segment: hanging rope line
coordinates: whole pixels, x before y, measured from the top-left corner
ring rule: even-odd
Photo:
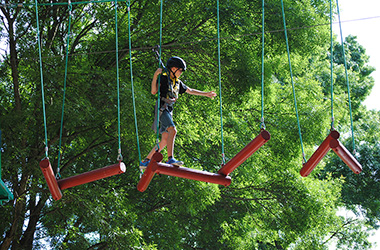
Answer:
[[[330,76],[331,87],[330,91],[331,97],[331,130],[334,130],[334,117],[333,92],[334,91],[333,86],[333,46],[333,40],[332,21],[332,1],[330,0],[330,42],[330,65]]]
[[[158,151],[160,150],[159,143],[159,129],[160,105],[160,83],[161,73],[158,77],[157,85],[157,111],[156,116],[157,120],[156,131],[156,150]],[[160,67],[160,63],[162,62],[161,56],[162,40],[162,25],[163,7],[163,0],[161,0],[160,3],[160,30],[159,47],[159,51],[158,55],[159,59],[158,61],[159,66],[157,67]]]
[[[118,144],[119,146],[118,151],[118,155],[117,159],[118,161],[122,161],[123,157],[122,158],[121,147],[121,136],[120,107],[120,90],[119,71],[119,61],[118,42],[118,21],[117,4],[117,0],[115,0],[115,33],[116,53],[116,73],[117,89],[117,93],[118,119]]]
[[[35,0],[36,19],[37,31],[37,38],[39,54],[39,63],[40,71],[41,91],[42,98],[43,114],[44,121],[45,139],[45,157],[48,158],[48,143],[47,130],[46,111],[45,107],[44,88],[43,76],[42,63],[41,43],[40,37],[38,11],[38,5],[37,0]]]
[[[304,150],[303,145],[301,130],[299,116],[298,112],[297,103],[295,92],[295,88],[293,78],[292,68],[291,64],[290,55],[288,38],[287,33],[286,23],[284,7],[283,0],[281,0],[282,12],[284,28],[286,42],[286,46],[287,50],[288,60],[290,71],[291,81],[293,92],[294,102],[297,119],[297,122],[300,140],[302,153],[303,161],[304,162],[306,162]]]
[[[217,34],[218,40],[217,38],[218,44],[218,65],[219,85],[219,91],[220,109],[220,113],[221,133],[221,137],[222,157],[222,163],[224,166],[225,162],[225,155],[224,146],[223,127],[223,123],[222,98],[222,94],[221,75],[221,63],[220,36],[220,15],[219,0],[217,0]]]
[[[355,148],[354,129],[353,125],[352,108],[350,94],[350,85],[347,70],[347,64],[346,60],[344,43],[343,39],[341,23],[340,15],[339,6],[338,0],[336,0],[337,10],[338,17],[339,23],[340,33],[341,41],[343,56],[344,60],[345,72],[347,87],[348,96],[349,108],[350,116],[351,128],[352,142],[353,146],[353,150],[355,153]]]
[[[132,61],[132,54],[131,35],[131,31],[130,8],[130,0],[128,0],[127,4],[128,12],[128,27],[129,47],[130,70],[131,84],[131,88],[132,96],[133,108],[135,125],[136,137],[138,152],[139,162],[141,162],[141,154],[139,140],[138,126],[137,121],[136,108],[134,90],[133,74]]]
[[[264,0],[262,0],[262,61],[261,84],[261,122],[260,127],[261,129],[265,129],[264,116],[264,57],[265,37],[264,39],[265,31],[265,15]]]
[[[58,161],[56,178],[61,178],[60,171],[61,152],[62,136],[63,130],[64,112],[65,104],[66,88],[67,82],[68,62],[69,44],[71,32],[70,27],[71,29],[72,6],[70,0],[69,1],[68,8],[69,12],[68,27],[68,32],[66,44],[66,55],[65,64],[64,83],[63,97],[62,106],[61,118],[60,131],[58,157]]]

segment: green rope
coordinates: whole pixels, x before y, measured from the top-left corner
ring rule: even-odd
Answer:
[[[264,52],[265,40],[264,35],[265,28],[264,30],[265,24],[265,15],[264,0],[262,0],[262,60],[261,87],[261,126],[260,124],[261,129],[265,129],[264,116]]]
[[[129,55],[130,67],[131,87],[133,104],[134,119],[135,123],[136,137],[138,152],[139,162],[141,162],[141,154],[139,142],[138,126],[137,121],[136,108],[134,90],[133,76],[132,59],[132,55],[131,50],[132,52],[131,37],[131,32],[130,9],[130,0],[128,0],[127,6],[128,8],[128,26],[129,46]]]
[[[119,73],[119,66],[118,39],[118,25],[117,0],[114,0],[115,4],[115,33],[116,53],[116,70],[117,88],[117,92],[118,118],[118,144],[119,146],[118,151],[118,155],[117,159],[118,161],[122,161],[123,158],[121,152],[121,136],[120,107],[120,92]]]
[[[344,60],[345,72],[347,87],[348,94],[349,108],[350,113],[351,129],[352,138],[353,148],[354,152],[355,150],[355,145],[354,132],[353,121],[352,110],[350,94],[350,87],[348,75],[347,70],[347,66],[345,52],[344,44],[343,39],[341,24],[340,14],[339,9],[339,5],[338,0],[336,0],[339,23],[340,33],[342,47],[343,55]]]
[[[65,64],[64,83],[63,97],[62,106],[61,120],[60,131],[59,145],[58,156],[58,162],[56,178],[61,178],[60,171],[61,150],[62,138],[63,129],[64,111],[65,103],[67,76],[68,61],[69,45],[70,37],[71,17],[72,5],[70,4],[68,5],[69,11],[68,31],[66,46],[66,57]]]
[[[330,72],[331,80],[330,78],[331,84],[331,130],[334,130],[334,120],[333,95],[333,40],[332,21],[332,1],[330,0],[330,42],[331,40],[330,48],[330,68],[331,68]]]
[[[223,129],[223,125],[222,98],[222,94],[221,75],[221,63],[220,36],[220,21],[219,8],[219,0],[217,0],[217,23],[218,51],[218,64],[219,84],[219,89],[220,109],[220,116],[221,130],[221,134],[222,160],[222,164],[225,164],[225,157],[224,144]]]
[[[38,11],[38,7],[37,0],[35,0],[36,19],[37,31],[37,38],[39,53],[39,63],[40,69],[41,89],[42,100],[43,112],[44,123],[45,137],[45,155],[47,159],[48,157],[48,142],[47,131],[46,112],[45,107],[44,88],[43,78],[42,61],[41,44],[40,37],[39,24]]]
[[[294,102],[297,119],[298,128],[301,146],[303,161],[306,162],[304,150],[303,145],[301,130],[300,123],[297,106],[297,102],[295,92],[295,88],[293,78],[291,62],[290,57],[289,46],[287,32],[285,17],[285,14],[283,0],[281,0],[282,10],[283,20],[286,43],[286,46],[287,50],[288,60],[290,71],[291,80],[293,92]]]
[[[159,151],[160,150],[159,145],[159,123],[160,103],[160,81],[161,75],[159,75],[158,78],[158,84],[157,88],[158,88],[157,107],[157,115],[156,138],[156,143],[157,151]],[[162,38],[162,25],[163,7],[163,0],[161,0],[160,3],[160,29],[159,48],[159,66],[160,68],[161,56]]]

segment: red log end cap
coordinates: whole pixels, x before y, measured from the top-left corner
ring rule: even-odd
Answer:
[[[339,145],[339,141],[336,139],[332,139],[329,144],[330,146],[333,150],[337,148]]]
[[[340,135],[340,133],[338,131],[334,130],[333,129],[330,133],[330,136],[335,139],[339,139]]]
[[[125,173],[126,171],[126,165],[122,162],[120,162],[120,167],[119,165],[120,171],[120,173]]]
[[[305,164],[303,164],[303,168],[301,168],[300,173],[301,176],[303,177],[307,177],[310,173],[306,167],[305,168]]]
[[[262,138],[267,141],[270,139],[270,133],[266,130],[262,130],[260,134],[261,134]]]
[[[360,167],[357,169],[356,169],[352,171],[356,174],[360,174],[362,172],[362,168],[360,164]]]
[[[159,152],[155,152],[152,157],[152,160],[157,162],[161,162],[163,159],[163,155]]]
[[[50,163],[48,158],[44,158],[46,159],[41,160],[39,164],[41,168],[43,168],[44,169],[49,167]]]
[[[226,176],[225,178],[225,182],[224,182],[223,186],[227,187],[228,186],[231,184],[231,177],[230,176]]]

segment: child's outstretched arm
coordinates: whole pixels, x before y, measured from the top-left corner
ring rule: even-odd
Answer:
[[[155,72],[153,76],[152,82],[151,85],[151,92],[154,96],[158,91],[158,86],[157,82],[158,74],[159,76],[162,72],[162,68],[158,68]]]
[[[186,93],[193,95],[205,96],[213,99],[216,95],[217,94],[213,91],[206,92],[195,89],[190,88],[188,87],[186,91]]]

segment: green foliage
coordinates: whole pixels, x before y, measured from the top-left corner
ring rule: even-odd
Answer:
[[[34,8],[0,8],[9,23],[13,17],[16,34],[6,33],[13,48],[0,65],[0,113],[3,136],[2,170],[3,178],[13,191],[16,201],[3,205],[0,230],[5,237],[0,248],[33,249],[50,247],[60,249],[327,249],[330,241],[335,239],[339,248],[369,248],[366,224],[361,221],[349,223],[335,214],[340,206],[362,210],[373,227],[378,222],[377,171],[378,114],[365,111],[361,103],[372,88],[371,68],[364,50],[352,36],[347,38],[347,55],[355,121],[359,134],[358,156],[367,169],[358,178],[342,170],[348,168],[329,155],[308,178],[302,178],[298,173],[303,161],[294,103],[296,98],[306,158],[310,156],[328,133],[330,122],[330,66],[327,58],[329,45],[328,27],[319,25],[328,21],[328,1],[284,1],[294,78],[295,97],[292,90],[279,1],[266,3],[265,33],[264,114],[266,127],[271,134],[271,140],[231,174],[232,184],[228,187],[160,175],[155,177],[144,194],[136,190],[139,179],[138,158],[129,64],[132,59],[139,138],[142,157],[154,146],[155,134],[151,132],[155,99],[150,93],[151,78],[158,64],[151,50],[159,41],[159,17],[160,3],[146,0],[130,2],[132,58],[128,50],[128,7],[126,2],[118,2],[118,22],[119,58],[115,54],[115,16],[114,3],[73,4],[66,95],[60,165],[58,158],[65,64],[66,40],[68,36],[68,10],[66,5],[45,5],[39,7],[49,158],[55,172],[59,166],[62,179],[115,163],[118,153],[118,126],[116,80],[116,59],[120,60],[121,148],[127,171],[123,174],[65,190],[61,200],[53,201],[37,163],[44,157],[44,124]],[[220,8],[223,132],[225,140],[221,141],[220,100],[184,95],[176,102],[174,118],[178,130],[175,153],[187,167],[217,173],[222,161],[222,144],[228,161],[260,133],[261,116],[261,1],[222,1]],[[188,86],[201,90],[218,92],[217,33],[215,1],[164,1],[162,55],[163,61],[177,54],[186,60],[189,69],[181,78]],[[349,126],[346,94],[340,47],[337,43],[334,48],[334,104],[336,126],[344,134]],[[18,64],[11,64],[13,57]]]
[[[351,95],[353,102],[353,108],[358,109],[360,105],[370,93],[370,91],[374,84],[374,79],[369,75],[376,70],[374,67],[368,65],[369,60],[369,56],[365,54],[365,48],[358,43],[355,36],[348,36],[345,40],[344,45],[346,61],[346,67],[347,65],[349,79],[348,80],[351,87]],[[343,73],[344,69],[344,62],[343,49],[341,45],[336,43],[334,46],[334,62],[338,64],[337,70],[341,72],[336,78],[336,86],[340,87],[344,90],[347,89],[347,84],[345,74]]]

